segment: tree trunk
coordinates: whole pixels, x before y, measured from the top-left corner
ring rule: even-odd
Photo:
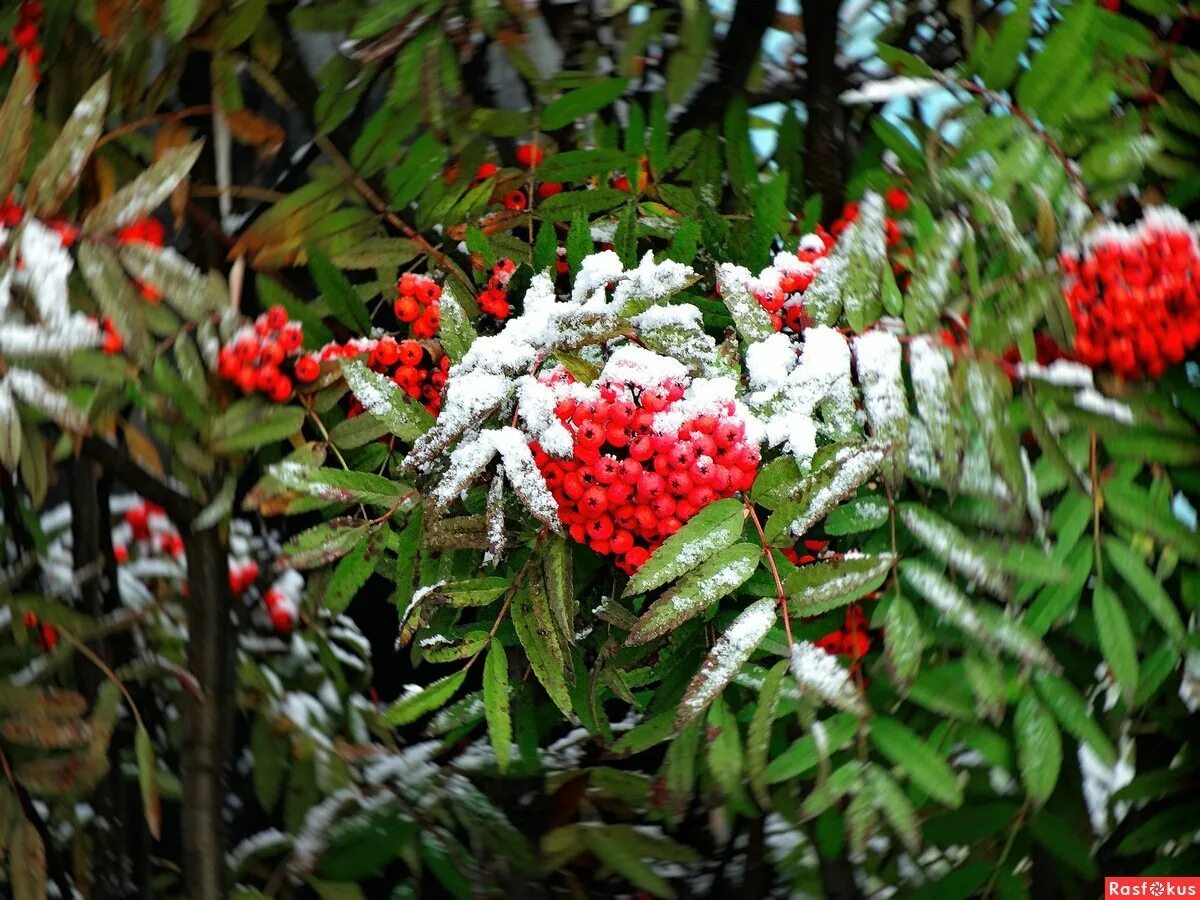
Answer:
[[[227,586],[228,572],[227,558],[217,531],[213,528],[184,535],[188,569],[188,633],[187,666],[200,685],[200,698],[187,691],[183,694],[182,805],[183,859],[187,896],[193,900],[218,900],[224,896],[225,846],[222,815],[226,789],[226,774],[230,759],[233,718],[234,668],[234,637]]]
[[[823,198],[822,219],[827,223],[839,216],[844,201],[845,160],[848,155],[845,145],[844,112],[839,99],[843,84],[843,75],[837,63],[839,19],[842,0],[823,0],[802,3],[802,11],[807,59],[806,92],[807,121],[805,131],[805,185],[810,194],[818,194]]]

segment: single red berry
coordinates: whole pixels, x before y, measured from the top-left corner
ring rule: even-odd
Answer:
[[[478,167],[475,174],[475,180],[480,181],[484,180],[496,174],[499,170],[499,166],[490,162],[485,162]]]
[[[517,211],[525,209],[527,205],[528,201],[524,192],[520,190],[514,190],[505,195],[503,199],[503,204],[507,209]]]
[[[395,301],[394,306],[395,315],[401,322],[410,323],[415,322],[421,314],[420,306],[416,300],[411,297],[403,296]]]
[[[290,634],[294,626],[294,618],[291,611],[281,604],[279,604],[270,609],[270,617],[273,626],[278,633],[285,635]]]
[[[564,188],[562,184],[558,182],[544,182],[538,185],[537,192],[539,199],[546,199],[562,192]]]
[[[27,50],[35,44],[37,39],[37,27],[36,23],[27,19],[18,22],[12,32],[12,41],[15,46],[22,50]]]
[[[530,168],[535,167],[540,164],[544,157],[544,151],[536,145],[531,143],[519,144],[515,152],[515,158],[518,164],[525,168]]]
[[[293,373],[298,381],[304,383],[311,383],[317,380],[320,374],[320,364],[316,359],[311,356],[303,356],[297,360],[294,366]]]

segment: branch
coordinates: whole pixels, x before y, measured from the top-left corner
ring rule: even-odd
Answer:
[[[169,487],[114,445],[93,435],[82,438],[80,449],[83,454],[97,462],[126,485],[147,499],[163,507],[175,525],[183,531],[201,510],[201,506],[189,497]]]

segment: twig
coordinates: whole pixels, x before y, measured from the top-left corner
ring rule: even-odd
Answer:
[[[759,536],[762,548],[770,571],[773,577],[782,614],[787,641],[790,649],[794,642],[790,622],[790,615],[787,604],[787,600],[778,569],[769,545],[765,537],[765,533],[752,503],[749,498],[745,498],[744,504]]]

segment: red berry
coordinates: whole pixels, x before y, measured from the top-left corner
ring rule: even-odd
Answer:
[[[527,205],[528,201],[524,192],[520,190],[514,190],[506,194],[503,200],[503,204],[507,209],[517,211],[525,209]]]
[[[527,143],[518,145],[515,152],[515,158],[518,164],[525,168],[531,168],[540,164],[544,157],[544,151],[535,144]]]
[[[310,356],[304,356],[297,360],[294,366],[293,372],[297,380],[302,383],[312,383],[320,376],[320,364],[316,359]]]
[[[295,624],[292,612],[282,604],[278,604],[270,609],[270,617],[273,626],[278,633],[286,635],[291,632]]]
[[[416,300],[411,297],[404,296],[395,301],[394,306],[395,315],[401,322],[410,323],[415,322],[421,314],[420,306]]]
[[[499,166],[490,162],[485,162],[478,167],[475,174],[475,180],[480,181],[487,179],[499,171]]]

